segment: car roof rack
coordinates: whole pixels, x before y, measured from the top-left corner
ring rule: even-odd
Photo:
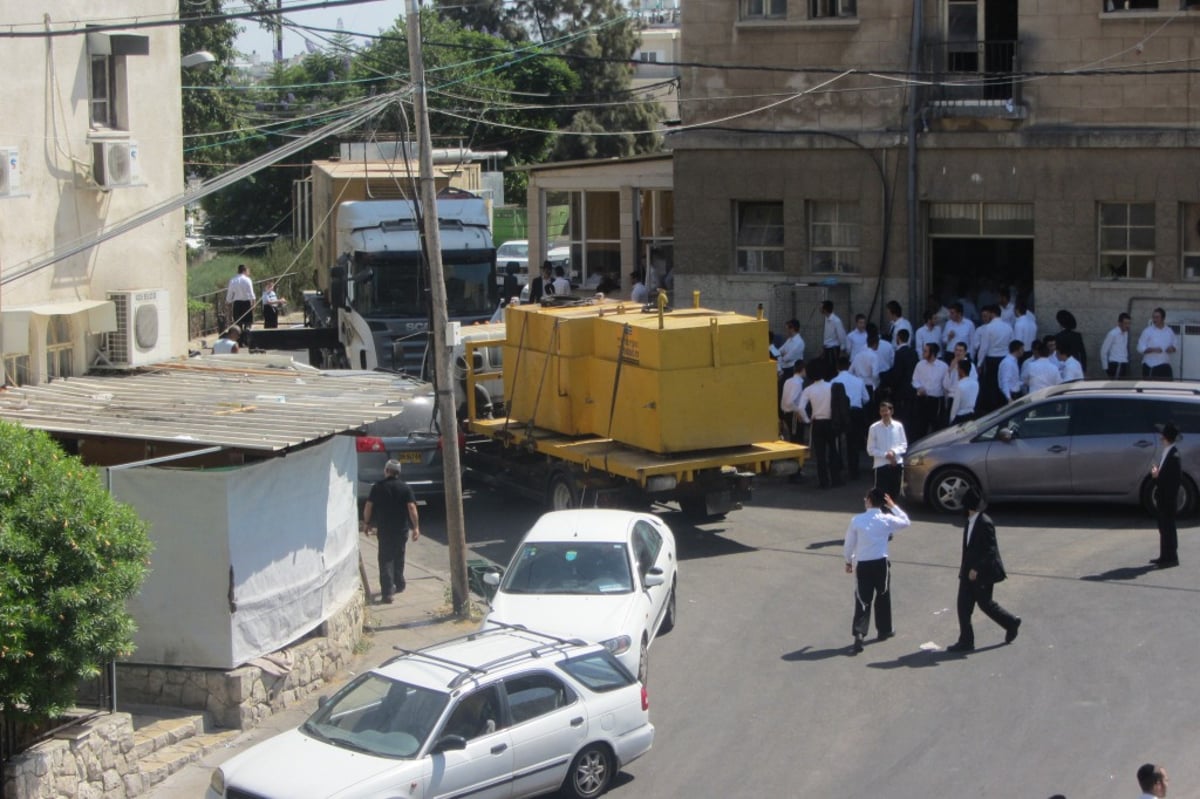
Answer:
[[[587,645],[581,638],[568,639],[530,629],[525,626],[489,620],[489,627],[453,638],[416,650],[412,650],[397,646],[393,647],[399,654],[387,660],[382,666],[386,666],[405,657],[419,658],[457,672],[447,685],[451,689],[456,688],[473,675],[484,675],[496,667],[514,662],[524,658],[538,658],[549,651],[559,651],[561,647]],[[475,640],[488,632],[515,631],[547,639],[548,643],[512,653],[479,665],[471,665],[430,653],[429,649],[457,642]]]
[[[1200,384],[1190,382],[1116,381],[1079,381],[1060,385],[1059,390],[1052,393],[1051,396],[1061,396],[1074,393],[1087,393],[1113,391],[1142,394],[1149,393],[1200,395]]]

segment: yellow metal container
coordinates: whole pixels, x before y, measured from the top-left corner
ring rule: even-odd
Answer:
[[[730,364],[719,367],[662,370],[626,363],[621,364],[618,382],[616,362],[591,357],[590,408],[595,433],[651,452],[672,453],[739,446],[778,438],[778,422],[775,408],[776,372],[772,362]]]
[[[600,358],[614,362],[623,349],[625,361],[650,369],[673,370],[769,362],[768,322],[739,314],[700,309],[681,309],[663,315],[661,330],[659,314],[635,312],[607,313],[595,320],[594,354]]]
[[[515,347],[506,345],[503,349],[503,374],[509,418],[522,423],[528,423],[567,435],[591,434],[593,428],[589,396],[590,363],[595,359],[587,356],[564,357],[528,349],[520,351]]]
[[[593,323],[601,306],[559,307],[544,308],[537,305],[510,306],[506,311],[507,344],[529,350],[552,353],[570,357],[589,355],[593,353],[594,341]]]

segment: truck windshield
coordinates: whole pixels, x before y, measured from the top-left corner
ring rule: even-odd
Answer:
[[[427,290],[424,268],[409,254],[380,254],[360,255],[355,259],[355,274],[360,277],[354,303],[355,309],[365,318],[426,317],[428,312],[425,306]],[[492,262],[483,254],[476,252],[466,259],[444,257],[443,267],[446,281],[448,315],[452,318],[490,314],[493,305],[494,275]]]

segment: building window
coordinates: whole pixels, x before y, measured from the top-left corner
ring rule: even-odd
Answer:
[[[563,265],[573,287],[596,285],[605,274],[621,278],[620,194],[616,191],[560,192],[545,192],[545,239],[547,247],[546,258],[556,266]]]
[[[856,0],[808,0],[809,18],[816,19],[834,17],[856,17]]]
[[[26,354],[5,354],[3,358],[3,366],[4,370],[3,385],[8,386],[19,386],[27,384],[30,378],[30,357]]]
[[[658,59],[659,53],[655,51],[643,51],[639,53],[640,61],[646,63],[657,63]]]
[[[859,204],[854,202],[817,201],[809,204],[809,234],[811,271],[818,273],[859,273],[859,255],[861,236],[861,214]]]
[[[73,369],[74,348],[71,336],[71,327],[70,318],[65,315],[55,315],[48,318],[47,322],[46,345],[47,378],[57,378],[73,376]]]
[[[91,122],[93,127],[117,128],[116,107],[116,70],[115,58],[111,56],[91,56]]]
[[[86,37],[89,59],[89,86],[90,120],[93,129],[129,130],[127,83],[127,61],[130,56],[144,56],[149,54],[149,37],[141,34],[107,33],[89,31]]]
[[[743,0],[743,19],[782,19],[787,17],[787,0]]]
[[[742,273],[781,272],[784,267],[783,247],[784,241],[783,202],[741,202],[736,204],[737,271]]]
[[[1153,203],[1100,203],[1098,232],[1099,244],[1099,277],[1107,279],[1130,278],[1153,278],[1153,263],[1155,252],[1155,209]]]
[[[1182,217],[1181,224],[1182,240],[1181,245],[1183,272],[1183,278],[1193,280],[1200,279],[1200,203],[1190,203],[1182,205]]]
[[[1157,10],[1159,7],[1159,0],[1103,0],[1103,7],[1106,12],[1115,12],[1129,10]],[[1181,8],[1186,8],[1190,5],[1189,0],[1182,0],[1181,4]]]

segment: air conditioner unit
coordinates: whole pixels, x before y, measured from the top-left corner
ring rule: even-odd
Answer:
[[[11,196],[18,193],[20,186],[20,167],[19,152],[17,148],[0,146],[0,196]]]
[[[109,292],[108,299],[115,303],[118,330],[108,334],[108,360],[115,365],[135,367],[164,361],[171,357],[169,294],[165,289]]]
[[[94,141],[93,178],[96,185],[105,190],[118,187],[125,187],[139,184],[141,180],[138,143],[124,139],[123,141]]]

